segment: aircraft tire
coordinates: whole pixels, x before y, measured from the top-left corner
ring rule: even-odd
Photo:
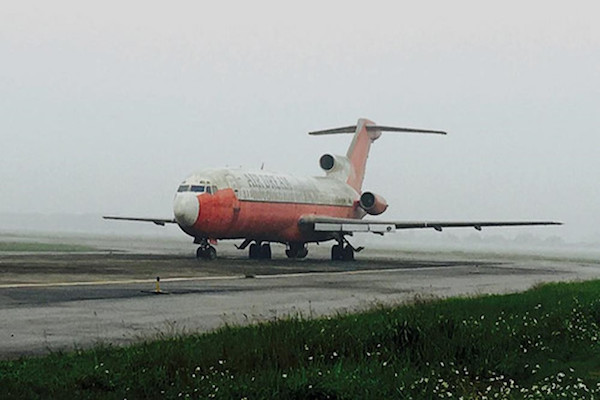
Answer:
[[[331,260],[334,261],[342,260],[342,256],[343,250],[342,245],[338,244],[335,245],[331,247]]]
[[[299,250],[297,255],[296,257],[301,259],[305,258],[308,254],[308,250],[307,248],[303,248]]]
[[[215,248],[211,246],[205,250],[205,259],[210,260],[215,260],[217,257],[217,252]]]
[[[345,246],[342,251],[342,260],[345,261],[354,261],[354,250],[353,248],[349,246]]]
[[[304,243],[292,242],[288,243],[289,248],[285,251],[287,257],[290,258],[305,258],[308,253]]]
[[[260,248],[258,244],[254,243],[250,245],[249,252],[249,258],[252,259],[259,259],[260,257]]]
[[[196,258],[199,259],[204,259],[205,257],[205,249],[203,247],[199,247],[196,251]]]
[[[285,252],[286,256],[291,259],[292,258],[296,258],[297,256],[297,251],[295,251],[291,249],[286,249]]]
[[[263,259],[271,259],[272,257],[272,253],[271,249],[270,244],[263,244],[260,248],[260,258]]]

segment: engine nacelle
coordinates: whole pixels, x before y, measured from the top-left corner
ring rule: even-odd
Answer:
[[[345,180],[349,175],[352,168],[350,162],[347,157],[336,155],[328,154],[324,154],[319,161],[320,167],[326,172],[327,176],[334,176]]]
[[[329,154],[324,154],[319,161],[320,167],[325,171],[329,173],[340,169],[344,167],[344,161],[341,157]]]
[[[383,213],[388,207],[386,200],[382,197],[378,195],[371,192],[364,192],[361,196],[359,202],[359,206],[369,214],[372,215],[379,215]]]

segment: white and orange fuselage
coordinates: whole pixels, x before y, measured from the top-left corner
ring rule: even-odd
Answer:
[[[301,218],[312,215],[326,215],[334,217],[359,219],[367,214],[359,205],[360,194],[346,182],[332,176],[303,178],[263,171],[251,171],[236,169],[212,169],[199,172],[188,177],[182,182],[174,199],[174,213],[176,221],[183,231],[194,238],[221,239],[248,239],[260,242],[302,243],[321,241],[331,239],[332,235],[311,231],[303,231],[298,223]]]
[[[238,169],[218,169],[206,170],[190,176],[180,185],[174,201],[174,215],[176,221],[183,231],[194,237],[196,242],[213,239],[243,239],[247,241],[292,243],[300,244],[335,239],[335,234],[302,229],[299,223],[301,218],[313,215],[352,219],[361,219],[368,213],[380,214],[388,207],[384,200],[375,194],[378,210],[366,210],[360,203],[361,193],[369,151],[372,143],[382,135],[379,130],[369,131],[367,127],[374,122],[361,118],[356,126],[350,127],[354,137],[345,156],[323,155],[319,164],[327,175],[323,177],[300,177],[263,171],[250,171]]]

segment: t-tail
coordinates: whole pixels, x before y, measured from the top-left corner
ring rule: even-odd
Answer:
[[[428,134],[439,134],[446,135],[443,131],[384,126],[377,125],[368,119],[360,118],[356,125],[311,132],[308,133],[312,135],[347,134],[354,133],[353,139],[349,147],[345,157],[335,156],[327,154],[321,158],[321,167],[336,178],[344,180],[359,193],[361,193],[365,174],[367,161],[370,149],[372,143],[379,138],[384,131],[389,132],[419,133]],[[346,164],[349,168],[341,168],[338,170],[334,170],[336,159],[342,164]]]

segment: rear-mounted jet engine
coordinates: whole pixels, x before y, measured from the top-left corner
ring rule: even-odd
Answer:
[[[364,210],[371,215],[380,215],[389,207],[385,199],[379,195],[375,194],[371,192],[364,192],[361,196],[359,202],[360,207]]]

